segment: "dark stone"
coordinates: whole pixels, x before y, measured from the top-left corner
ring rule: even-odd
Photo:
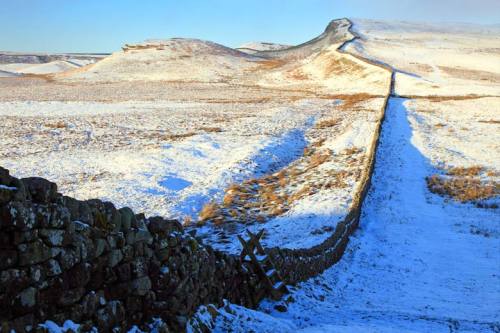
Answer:
[[[166,220],[161,217],[156,216],[154,217],[150,217],[148,220],[148,228],[152,233],[165,234],[169,234],[175,231],[182,232],[183,229],[181,224],[176,220]]]
[[[34,308],[37,303],[38,291],[35,287],[28,287],[19,293],[16,297],[14,301],[14,306],[13,311],[15,315],[23,315],[28,313]]]
[[[146,295],[151,289],[152,283],[151,285],[151,280],[146,276],[139,278],[131,281],[129,284],[130,291],[133,295],[142,296]]]
[[[11,267],[17,264],[18,260],[18,255],[16,250],[0,250],[0,270],[3,270]]]
[[[107,332],[111,331],[111,329],[122,322],[125,318],[125,310],[122,303],[119,301],[109,301],[103,309],[98,310],[96,314],[97,320],[97,326],[100,331]]]
[[[133,211],[128,207],[124,207],[120,209],[119,210],[121,217],[121,219],[122,231],[127,232],[132,228],[132,225],[137,224],[136,218]]]
[[[58,304],[61,306],[66,306],[71,305],[77,302],[82,298],[85,293],[85,289],[82,287],[78,287],[80,288],[77,288],[66,290],[64,292],[58,300]]]
[[[30,282],[30,278],[27,269],[19,269],[10,269],[4,270],[0,272],[0,294],[4,294],[8,292],[10,294],[15,293],[29,286]]]
[[[115,268],[116,273],[118,277],[119,281],[123,282],[128,281],[131,279],[131,271],[130,264],[128,263],[124,263]]]
[[[32,208],[28,204],[23,202],[11,201],[7,205],[0,207],[0,228],[15,228],[19,230],[26,230],[33,229],[36,225],[36,217],[34,213]]]
[[[81,263],[76,265],[65,273],[65,276],[69,285],[69,288],[75,288],[85,286],[89,282],[90,278],[90,265],[86,263]]]
[[[36,203],[40,203],[44,204],[54,202],[57,196],[57,185],[45,179],[37,177],[22,178],[21,180],[24,184],[26,189],[31,196],[32,200]]]
[[[26,243],[18,245],[19,265],[22,266],[32,265],[46,261],[52,257],[52,253],[49,247],[47,247],[42,241],[38,240],[31,243]]]
[[[282,304],[278,304],[274,306],[275,309],[280,312],[286,312],[287,310],[287,309],[286,305]]]

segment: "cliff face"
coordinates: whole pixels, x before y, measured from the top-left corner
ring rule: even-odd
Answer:
[[[6,169],[0,168],[0,312],[1,332],[14,329],[18,332],[38,330],[38,324],[51,320],[61,323],[68,319],[84,324],[84,330],[95,326],[104,333],[116,327],[123,331],[135,324],[144,324],[154,317],[161,317],[173,331],[183,330],[190,315],[202,304],[222,304],[223,298],[252,308],[266,292],[256,293],[262,286],[250,267],[245,267],[238,259],[213,250],[185,232],[179,222],[158,217],[145,218],[142,214],[135,215],[129,208],[116,209],[113,204],[97,200],[79,201],[57,193],[57,185],[41,178],[15,179]]]

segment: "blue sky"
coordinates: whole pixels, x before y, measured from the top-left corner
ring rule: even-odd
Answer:
[[[141,41],[150,38],[193,37],[210,40],[233,47],[248,41],[269,41],[290,44],[297,44],[320,34],[331,19],[342,17],[352,17],[397,20],[430,21],[448,21],[493,24],[500,24],[500,0],[272,0],[198,0],[0,0],[0,50],[17,51],[66,52],[107,52],[118,50],[124,43]]]

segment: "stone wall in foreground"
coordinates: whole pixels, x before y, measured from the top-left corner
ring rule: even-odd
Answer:
[[[237,258],[214,250],[184,231],[179,222],[158,217],[145,218],[142,214],[137,215],[128,208],[116,209],[112,203],[95,200],[80,201],[57,193],[57,185],[41,178],[16,179],[5,169],[0,168],[0,332],[9,332],[12,328],[19,332],[40,330],[37,325],[51,319],[60,324],[69,319],[88,328],[94,326],[107,333],[116,327],[121,332],[135,324],[145,323],[155,317],[161,317],[166,323],[165,331],[184,331],[185,323],[201,304],[221,304],[224,299],[253,308],[265,293],[255,291],[264,289],[250,267],[243,266]]]

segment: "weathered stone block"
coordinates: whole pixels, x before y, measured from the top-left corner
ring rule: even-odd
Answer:
[[[18,245],[19,265],[24,266],[37,264],[46,261],[52,257],[52,253],[48,247],[40,240],[36,241],[31,243],[25,243]]]
[[[119,301],[109,301],[103,309],[98,310],[96,315],[97,319],[97,325],[99,330],[104,332],[108,332],[115,326],[123,321],[125,317],[125,310],[122,303]]]
[[[73,304],[77,302],[82,298],[85,293],[85,289],[82,287],[78,287],[80,288],[69,289],[71,290],[65,290],[64,292],[59,298],[57,303],[61,306],[67,306]]]
[[[26,203],[14,201],[10,201],[7,205],[0,207],[0,228],[14,228],[20,230],[27,230],[32,229],[36,227],[36,216],[32,208]]]
[[[108,266],[112,268],[122,261],[123,257],[123,255],[122,251],[118,249],[113,249],[108,255]]]
[[[30,193],[33,202],[38,203],[49,203],[55,201],[57,194],[57,185],[45,179],[37,177],[30,177],[21,179],[25,186],[27,191]]]
[[[44,268],[47,276],[50,277],[58,275],[62,273],[62,271],[58,261],[54,259],[50,259],[44,264]]]
[[[124,207],[120,209],[119,210],[119,211],[121,215],[121,219],[122,231],[127,232],[132,228],[132,225],[137,223],[134,213],[129,207]]]
[[[30,282],[30,278],[27,269],[22,269],[15,268],[11,269],[4,270],[0,272],[0,295],[8,292],[13,293],[19,290],[21,290],[29,286]]]
[[[109,250],[109,246],[107,242],[103,239],[99,238],[94,240],[94,254],[96,257],[101,256],[104,252]]]
[[[68,235],[65,230],[55,229],[40,229],[39,232],[41,238],[50,246],[60,246],[67,245],[70,243],[70,239]]]
[[[147,295],[145,294],[151,290],[151,281],[149,277],[145,276],[131,281],[129,285],[130,291],[133,295],[142,296]]]
[[[19,293],[16,297],[14,301],[14,306],[13,311],[15,315],[23,315],[29,312],[32,308],[34,308],[37,303],[38,291],[35,287],[28,287]]]
[[[58,261],[63,270],[67,270],[69,269],[81,261],[80,255],[80,251],[78,251],[74,249],[61,249],[61,250],[58,256]]]
[[[119,281],[123,282],[128,281],[131,279],[131,268],[129,263],[123,263],[115,268],[116,273],[118,277]]]
[[[0,250],[0,270],[3,270],[12,267],[17,264],[18,260],[18,254],[16,250]]]

